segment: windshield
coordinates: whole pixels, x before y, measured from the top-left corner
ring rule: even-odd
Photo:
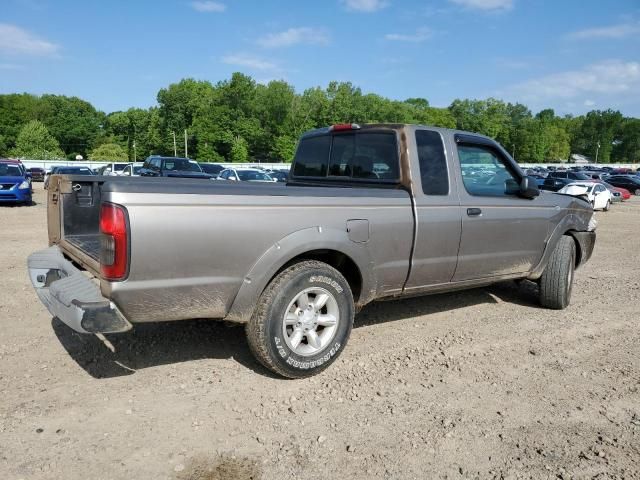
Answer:
[[[0,176],[14,176],[18,177],[23,175],[21,170],[19,166],[18,165],[10,164],[2,163],[4,164],[0,164]]]
[[[126,168],[127,164],[114,164],[114,171],[122,171]]]
[[[241,181],[272,181],[272,178],[268,175],[262,172],[257,171],[245,170],[237,170],[237,174]]]
[[[582,173],[574,173],[575,178],[581,180],[589,180],[592,179],[588,176]]]
[[[194,163],[186,159],[171,159],[164,161],[164,170],[175,171],[185,171],[202,172],[202,170],[197,163]]]

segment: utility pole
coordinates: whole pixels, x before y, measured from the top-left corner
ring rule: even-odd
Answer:
[[[598,162],[598,156],[599,150],[601,146],[600,142],[598,140],[597,145],[595,161],[596,165]]]
[[[134,158],[134,162],[137,162],[136,142],[136,128],[135,124],[133,125],[134,129],[134,137],[133,142]]]
[[[188,158],[188,153],[187,136],[187,129],[185,129],[184,132],[184,144],[185,154],[185,158]]]
[[[173,137],[174,155],[174,157],[177,157],[177,153],[176,136],[175,131],[172,132]]]

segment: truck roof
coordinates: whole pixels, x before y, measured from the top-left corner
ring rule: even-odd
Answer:
[[[441,132],[448,132],[453,134],[470,135],[492,141],[494,141],[494,139],[478,133],[455,129],[418,124],[388,123],[375,123],[357,124],[353,123],[352,131],[362,131],[379,129],[384,130],[399,130],[407,128],[419,129],[424,128]],[[335,129],[336,126],[342,127],[350,124],[339,124],[330,126],[322,127],[308,131],[302,134],[302,138],[312,136],[327,134],[334,131],[347,131],[349,128],[340,128],[340,130]]]

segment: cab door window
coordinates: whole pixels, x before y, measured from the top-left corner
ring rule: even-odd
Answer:
[[[516,174],[507,166],[504,158],[492,148],[482,145],[458,144],[457,148],[464,186],[468,193],[475,196],[483,196],[500,197],[517,195],[519,190],[519,180]]]

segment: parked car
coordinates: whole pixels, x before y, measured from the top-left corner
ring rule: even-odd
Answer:
[[[52,166],[49,171],[45,172],[44,183],[43,187],[45,188],[43,189],[48,189],[49,181],[50,176],[56,173],[59,168],[61,168],[61,166]]]
[[[14,161],[8,160],[0,160],[0,203],[8,202],[30,204],[32,203],[32,192],[31,183],[25,168],[20,164]]]
[[[37,182],[43,182],[44,180],[45,173],[45,169],[40,167],[33,167],[28,169],[28,171],[31,175],[32,181]]]
[[[566,179],[585,181],[591,179],[591,177],[580,171],[568,171],[554,171],[549,173],[548,177]]]
[[[540,189],[548,191],[557,192],[562,188],[571,183],[575,181],[568,178],[555,178],[550,176],[544,179],[538,180]]]
[[[314,375],[329,366],[346,347],[356,311],[372,301],[476,287],[513,279],[538,281],[541,305],[559,310],[569,305],[575,268],[589,260],[596,240],[592,206],[580,198],[540,191],[499,144],[486,136],[432,127],[390,124],[360,126],[349,124],[308,131],[300,140],[288,182],[269,185],[256,182],[207,182],[177,178],[170,182],[104,177],[54,176],[55,190],[49,189],[48,230],[50,247],[31,255],[27,261],[31,282],[50,313],[81,334],[127,332],[134,323],[199,318],[218,318],[245,323],[250,350],[265,367],[285,377],[298,378]],[[494,174],[480,178],[464,174],[467,166],[481,164]],[[387,164],[383,174],[374,172],[374,164]]]
[[[175,157],[150,156],[145,161],[140,171],[140,176],[149,177],[162,177],[185,178],[212,179],[212,175],[203,172],[198,163],[187,158]]]
[[[201,168],[205,173],[210,174],[213,178],[217,178],[221,172],[225,169],[225,167],[219,164],[213,163],[199,162],[199,164]]]
[[[628,168],[622,167],[624,168],[616,168],[612,169],[609,173],[612,175],[631,175],[635,173],[633,169],[632,168]]]
[[[604,211],[608,211],[612,202],[612,196],[609,190],[602,183],[588,182],[574,182],[565,186],[558,191],[557,193],[584,197],[592,206],[594,210],[600,209]]]
[[[640,178],[635,176],[627,175],[612,175],[606,178],[606,182],[616,187],[627,189],[631,193],[635,195],[640,195]]]
[[[287,182],[289,178],[289,172],[287,171],[279,170],[275,170],[268,173],[268,175],[273,179],[278,182]]]
[[[618,187],[614,187],[614,186],[608,183],[603,181],[602,183],[613,193],[617,193],[620,197],[620,201],[625,201],[631,198],[631,194],[627,189]]]
[[[126,162],[113,162],[101,167],[99,170],[99,175],[110,176],[121,176],[126,166],[130,163]]]
[[[121,176],[140,176],[140,171],[144,163],[140,162],[134,162],[136,163],[131,163],[127,165],[126,166],[122,171]]]
[[[265,182],[272,183],[276,180],[260,169],[254,168],[230,168],[222,171],[218,177],[218,180],[244,181],[253,182]]]

